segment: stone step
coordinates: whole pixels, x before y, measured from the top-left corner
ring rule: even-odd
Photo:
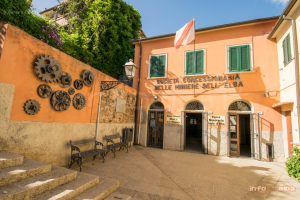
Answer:
[[[33,200],[68,200],[72,199],[82,193],[86,191],[99,183],[99,178],[96,176],[84,173],[77,173],[77,178],[74,180],[66,184],[60,186],[54,189],[40,195],[32,199]]]
[[[111,194],[106,198],[104,199],[107,200],[140,200],[140,199],[132,197],[128,195],[122,194],[115,192]]]
[[[1,152],[0,153],[0,169],[3,169],[12,167],[19,166],[23,164],[23,156],[20,156],[20,155],[5,151]]]
[[[119,181],[112,179],[104,179],[95,186],[87,191],[78,196],[73,199],[76,200],[102,200],[108,196],[110,194],[116,190],[119,186]]]
[[[51,164],[48,164],[33,160],[32,159],[24,158],[23,161],[23,165],[9,168],[0,170],[0,187],[8,186],[12,184],[26,179],[32,177],[47,173],[51,171]]]
[[[51,172],[34,177],[15,183],[9,186],[4,187],[0,188],[0,199],[2,200],[15,199],[19,199],[26,200],[34,197],[43,193],[51,190],[59,186],[69,182],[75,179],[76,178],[77,172],[65,168],[54,166],[53,166]]]

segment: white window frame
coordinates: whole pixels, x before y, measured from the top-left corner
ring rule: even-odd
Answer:
[[[227,54],[226,59],[226,74],[232,74],[241,73],[245,73],[254,72],[253,69],[253,51],[252,42],[248,43],[242,43],[230,45],[226,45],[226,56]],[[250,47],[250,71],[246,71],[234,72],[230,72],[229,69],[229,48],[231,47],[238,46],[242,46],[244,45],[249,45]]]
[[[168,56],[167,53],[162,53],[160,54],[153,54],[149,55],[148,66],[148,78],[146,79],[154,79],[167,78],[167,60]],[[151,61],[151,57],[154,56],[162,56],[160,55],[165,55],[165,76],[163,77],[150,77],[150,73]]]
[[[203,76],[207,75],[206,72],[206,48],[202,48],[198,49],[195,49],[196,52],[197,51],[203,50],[204,54],[203,55],[203,74],[195,74],[196,77],[197,76]],[[184,53],[184,62],[183,66],[184,66],[183,72],[183,76],[185,77],[189,77],[194,76],[194,75],[186,75],[186,53],[189,52],[193,52],[194,50],[185,50]]]

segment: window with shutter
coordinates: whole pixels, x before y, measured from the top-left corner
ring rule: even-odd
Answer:
[[[166,55],[153,55],[151,56],[150,57],[150,70],[149,74],[150,78],[163,77],[165,77],[166,61]]]
[[[204,74],[204,50],[196,50],[195,52],[193,51],[186,52],[186,73],[184,74],[189,75],[200,74]],[[196,60],[194,60],[194,54],[196,54]],[[194,67],[195,65],[196,63],[196,68]]]
[[[291,52],[290,34],[289,33],[283,41],[283,46],[282,44],[283,48],[284,64],[285,66],[289,64],[290,63],[292,59]]]
[[[235,72],[246,71],[250,71],[251,69],[251,58],[250,45],[240,45],[242,46],[237,46],[229,47],[229,51],[228,49],[229,55],[229,72]]]

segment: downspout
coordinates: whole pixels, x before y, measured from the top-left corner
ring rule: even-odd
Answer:
[[[296,99],[297,101],[296,106],[297,110],[298,124],[298,134],[300,130],[300,109],[299,104],[300,106],[299,95],[299,61],[298,57],[299,53],[298,52],[297,37],[296,24],[294,19],[293,18],[289,18],[284,15],[283,14],[283,19],[286,20],[290,20],[292,23],[293,40],[294,54],[294,59],[295,75],[296,93]]]
[[[139,67],[138,84],[137,91],[135,112],[135,127],[134,142],[136,144],[138,143],[137,136],[137,126],[138,122],[137,124],[138,107],[139,94],[140,82],[141,68],[141,64],[142,50],[141,37],[139,41],[140,48],[139,63]]]

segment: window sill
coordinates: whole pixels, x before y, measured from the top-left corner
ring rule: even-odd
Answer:
[[[227,72],[224,74],[232,74],[245,73],[254,73],[257,71],[250,70],[252,71],[247,71],[233,72]]]
[[[167,79],[169,77],[150,77],[152,78],[148,77],[146,78],[150,80],[163,79]]]
[[[194,75],[184,75],[181,77],[187,77],[200,76],[207,76],[207,74],[196,74]]]

